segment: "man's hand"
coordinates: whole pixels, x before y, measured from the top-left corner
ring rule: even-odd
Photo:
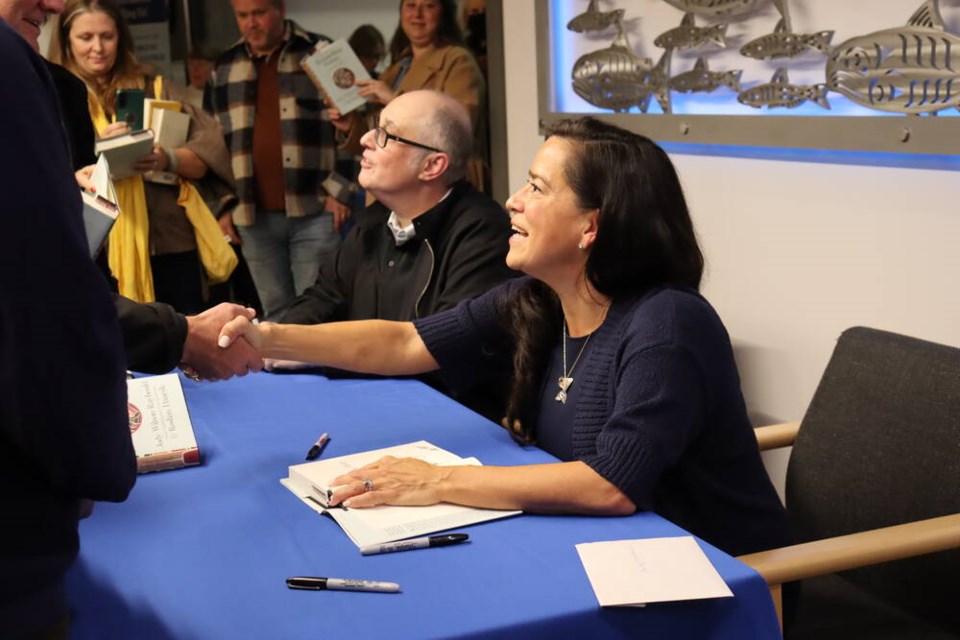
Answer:
[[[75,177],[77,182],[81,189],[93,193],[97,192],[91,178],[96,166],[97,165],[88,165],[75,172]]]
[[[251,321],[255,316],[255,310],[231,303],[223,303],[198,315],[187,317],[188,330],[180,366],[190,374],[200,378],[212,380],[223,380],[235,375],[242,376],[251,371],[257,372],[263,368],[263,362],[257,351],[246,340],[236,340],[230,348],[225,349],[218,346],[219,335],[222,327],[231,320],[237,317],[243,317]]]
[[[351,210],[349,206],[342,203],[332,196],[326,196],[325,209],[333,214],[334,231],[339,232],[342,226],[351,215]]]
[[[230,243],[238,246],[242,245],[242,241],[232,221],[232,213],[227,213],[218,218],[218,223],[224,236]]]

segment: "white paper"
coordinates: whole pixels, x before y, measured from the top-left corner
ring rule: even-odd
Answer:
[[[723,597],[733,597],[732,593],[692,536],[660,538],[584,543],[575,545],[600,606],[635,606],[647,603]]]
[[[314,510],[331,516],[358,547],[393,541],[519,514],[520,511],[491,510],[444,503],[427,506],[381,506],[360,509],[324,508],[325,492],[333,478],[375,461],[386,455],[417,458],[438,465],[481,464],[475,458],[463,459],[424,440],[408,444],[291,466],[288,478],[281,479],[281,483]]]

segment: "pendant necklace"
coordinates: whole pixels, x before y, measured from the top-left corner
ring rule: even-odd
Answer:
[[[574,361],[568,370],[567,365],[567,340],[566,323],[564,321],[562,331],[562,374],[558,379],[559,391],[554,399],[564,405],[567,400],[567,391],[572,384],[574,380],[572,373],[584,351],[594,332],[589,333],[583,344],[580,348]]]

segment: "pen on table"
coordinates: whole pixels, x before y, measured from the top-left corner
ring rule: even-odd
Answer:
[[[417,538],[393,542],[364,546],[360,550],[362,555],[369,555],[435,547],[446,546],[460,543],[465,541],[469,538],[468,534],[458,533],[453,533],[441,535]]]
[[[396,593],[400,592],[400,586],[396,583],[365,580],[345,579],[318,577],[299,576],[287,578],[286,583],[289,589],[314,590],[333,590]]]
[[[329,440],[329,436],[327,433],[323,433],[309,450],[305,458],[307,460],[313,460],[318,457]]]

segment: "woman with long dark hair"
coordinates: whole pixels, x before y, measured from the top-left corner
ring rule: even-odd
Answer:
[[[364,372],[392,375],[421,373],[438,369],[453,386],[481,375],[511,375],[514,382],[504,424],[519,441],[535,443],[558,458],[558,463],[515,467],[436,467],[413,459],[386,459],[334,479],[333,502],[355,507],[445,502],[547,513],[616,515],[651,509],[735,556],[789,542],[785,513],[763,467],[741,393],[730,340],[717,314],[698,291],[704,263],[677,175],[666,153],[649,139],[591,118],[562,121],[550,130],[531,167],[527,184],[507,201],[514,230],[506,263],[527,275],[440,314],[406,323],[370,321],[305,327],[232,321],[221,333],[222,345],[242,336],[269,357],[292,358]]]

